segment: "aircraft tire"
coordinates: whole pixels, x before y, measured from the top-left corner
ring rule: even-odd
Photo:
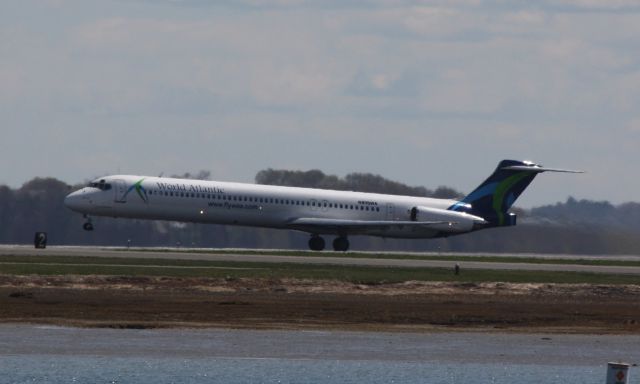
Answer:
[[[324,250],[325,246],[325,242],[323,238],[319,236],[312,236],[310,239],[308,244],[310,249],[314,251],[320,251]]]
[[[348,251],[349,247],[349,240],[345,237],[337,237],[333,242],[333,247],[334,251],[343,252],[344,252]]]
[[[83,224],[83,229],[86,231],[93,231],[94,228],[93,227],[92,223],[91,223],[88,222]]]

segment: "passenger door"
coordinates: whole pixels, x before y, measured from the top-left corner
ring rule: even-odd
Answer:
[[[394,205],[389,203],[386,208],[387,208],[387,220],[396,220],[395,213],[395,209]]]
[[[123,180],[114,180],[115,188],[114,187],[115,193],[115,202],[118,203],[125,203],[126,201],[126,197],[127,189],[126,182]]]

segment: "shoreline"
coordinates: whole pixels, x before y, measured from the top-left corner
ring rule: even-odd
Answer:
[[[179,328],[202,328],[365,331],[378,332],[473,332],[583,334],[640,334],[640,285],[613,285],[522,283],[478,283],[409,281],[401,283],[359,284],[329,280],[266,278],[135,277],[90,275],[38,276],[0,275],[0,324],[33,324],[80,327],[126,329]]]

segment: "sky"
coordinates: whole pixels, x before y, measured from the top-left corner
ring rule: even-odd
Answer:
[[[639,201],[640,121],[640,2],[623,0],[562,0],[516,1],[448,0],[439,1],[341,0],[188,0],[90,1],[41,0],[0,2],[0,183],[16,187],[37,176],[51,176],[73,184],[107,174],[171,175],[208,169],[215,180],[252,182],[257,171],[271,167],[296,170],[318,169],[341,177],[351,172],[370,172],[408,184],[434,188],[443,184],[467,193],[485,179],[501,159],[531,160],[546,166],[586,170],[585,175],[542,174],[517,203],[525,207],[565,201],[569,197],[616,202]]]

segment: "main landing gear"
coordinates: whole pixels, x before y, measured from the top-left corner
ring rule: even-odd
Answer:
[[[86,231],[93,231],[94,228],[90,217],[86,215],[84,215],[84,217],[87,221],[83,224],[83,229]]]
[[[349,249],[349,242],[347,236],[338,236],[333,242],[333,247],[334,251],[345,252]],[[318,235],[312,235],[310,239],[308,244],[310,249],[314,251],[320,251],[324,250],[325,246],[325,240]]]
[[[349,247],[349,242],[346,236],[341,236],[334,239],[333,244],[334,251],[344,252],[348,251]]]
[[[325,242],[323,238],[317,235],[312,235],[308,243],[310,249],[314,251],[320,251],[324,250],[325,246]]]

